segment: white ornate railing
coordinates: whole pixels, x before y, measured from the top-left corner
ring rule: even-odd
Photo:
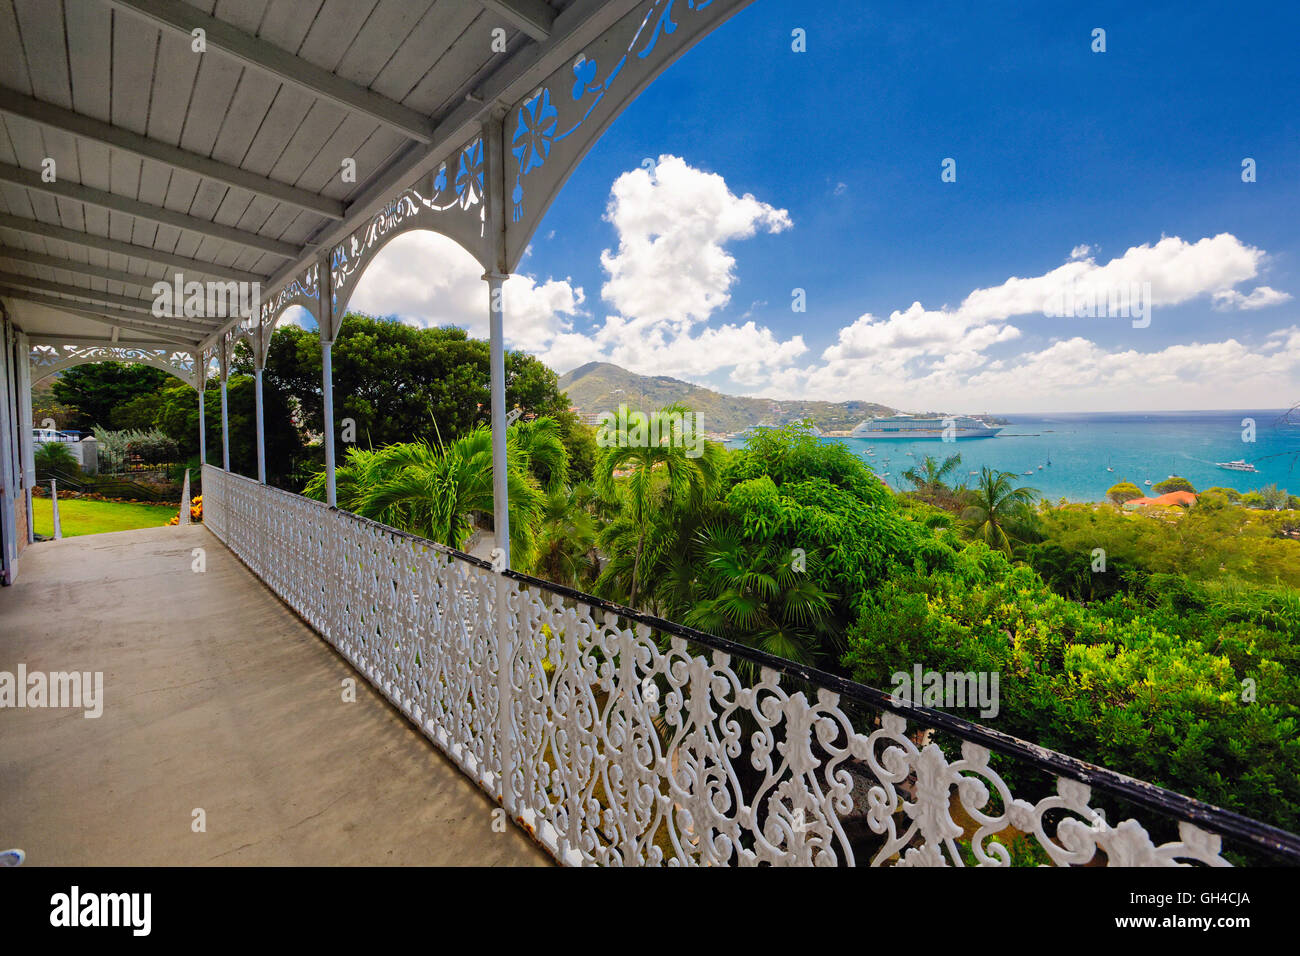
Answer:
[[[1300,861],[1300,837],[875,691],[511,572],[497,573],[484,562],[313,501],[207,466],[203,470],[204,521],[260,578],[562,862],[571,864],[1004,865],[1016,862],[1129,865],[1224,864],[1220,834],[1241,840],[1251,849]],[[1016,798],[990,762],[991,749],[1056,776],[1056,791],[1032,802]],[[1158,844],[1135,819],[1112,825],[1092,803],[1092,789],[1152,811],[1172,841]],[[747,684],[731,661],[739,654],[760,665],[758,682]],[[960,738],[960,758],[952,761],[931,737],[935,732]]]

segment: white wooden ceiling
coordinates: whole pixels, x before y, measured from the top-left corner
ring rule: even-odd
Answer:
[[[21,0],[0,0],[0,292],[13,313],[42,334],[99,334],[125,343],[160,336],[200,346],[220,330],[220,319],[186,320],[150,315],[152,283],[181,271],[187,278],[261,280],[266,295],[327,238],[372,213],[377,204],[451,149],[498,102],[511,103],[633,5],[629,0]],[[205,29],[207,52],[193,52],[190,30]],[[343,159],[356,160],[357,182],[343,182]],[[506,30],[507,50],[493,52],[493,29]],[[42,163],[54,159],[56,181],[42,181]]]

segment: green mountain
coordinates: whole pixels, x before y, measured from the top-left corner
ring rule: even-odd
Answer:
[[[587,417],[616,410],[621,402],[645,410],[656,410],[679,401],[700,414],[703,428],[710,432],[735,432],[759,424],[778,425],[794,421],[809,420],[824,431],[848,430],[870,416],[893,414],[895,410],[883,405],[864,401],[853,401],[836,403],[817,401],[790,401],[732,396],[666,376],[643,376],[609,363],[591,362],[560,376],[559,387],[567,394],[572,405]]]

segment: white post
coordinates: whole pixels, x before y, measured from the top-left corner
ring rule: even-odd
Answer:
[[[227,343],[223,341],[220,346],[221,350],[219,362],[221,415],[222,419],[222,440],[223,470],[229,472],[230,468],[229,449],[229,433],[228,412],[227,383],[229,372],[229,360]]]
[[[198,429],[200,460],[200,466],[206,465],[206,434],[205,411],[205,396],[208,366],[208,354],[205,350],[195,355],[198,398]]]
[[[508,506],[507,453],[507,428],[505,401],[505,383],[502,292],[505,275],[489,272],[485,277],[489,284],[490,358],[490,404],[492,443],[494,522],[496,544],[504,556],[504,568],[510,568],[510,536]]]
[[[265,447],[263,413],[263,370],[260,366],[255,368],[255,392],[256,438],[258,480],[262,485],[266,483]]]
[[[21,332],[17,337],[18,351],[18,384],[20,403],[18,412],[19,418],[20,461],[23,479],[21,485],[23,491],[28,543],[34,542],[34,532],[32,494],[35,482],[33,431],[34,423],[31,388],[30,347],[26,334]]]
[[[322,337],[321,343],[322,351],[322,389],[326,479],[327,503],[328,507],[336,507],[335,460],[335,447],[331,357],[333,340]]]
[[[187,468],[184,475],[181,501],[178,522],[178,526],[187,526],[191,524],[190,513],[190,484],[189,469]]]
[[[56,479],[50,479],[52,506],[53,538],[59,541],[62,537],[61,524],[60,520]]]
[[[198,399],[200,462],[201,466],[206,464],[206,441],[205,418],[205,397],[206,375],[200,381],[200,386],[198,392]]]

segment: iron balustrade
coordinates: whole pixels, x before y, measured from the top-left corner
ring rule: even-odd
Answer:
[[[1059,865],[1228,865],[1223,840],[1247,859],[1300,863],[1300,836],[854,682],[515,571],[495,572],[490,562],[209,465],[203,468],[204,522],[240,559],[562,863],[641,865],[1004,865],[1041,862]],[[1112,825],[1094,801],[1153,813],[1157,838],[1133,817]],[[1032,801],[1013,796],[1007,776],[1034,792]],[[951,739],[961,752],[954,761],[940,745]]]

